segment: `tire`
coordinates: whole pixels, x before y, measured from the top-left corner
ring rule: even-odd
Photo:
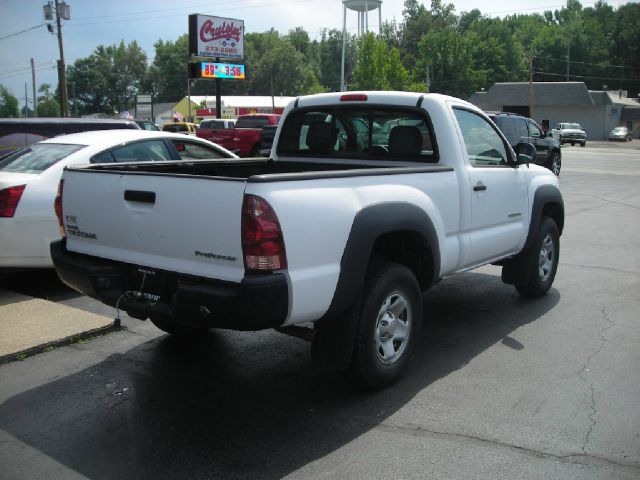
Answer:
[[[261,146],[257,145],[253,147],[250,154],[251,157],[258,157],[259,155],[260,147]]]
[[[516,289],[523,297],[530,298],[537,298],[545,295],[550,288],[554,280],[558,265],[560,249],[559,238],[559,231],[554,221],[548,217],[542,217],[540,227],[529,253],[531,257],[526,264],[530,266],[527,283],[523,285],[516,285]]]
[[[571,142],[571,146],[575,146],[575,143]]]
[[[586,146],[586,142],[582,142],[580,145],[581,147],[585,147]]]
[[[170,322],[162,319],[150,317],[150,320],[157,328],[173,336],[183,338],[196,338],[206,333],[209,329],[208,327],[196,326],[186,324]]]
[[[561,157],[559,152],[555,151],[551,153],[551,156],[549,162],[549,170],[550,170],[557,176],[559,176],[561,168]]]
[[[369,388],[381,388],[396,382],[406,370],[419,339],[422,321],[422,299],[421,292],[414,274],[405,266],[393,263],[376,261],[370,266],[366,277],[360,314],[350,369],[351,376],[362,386]]]

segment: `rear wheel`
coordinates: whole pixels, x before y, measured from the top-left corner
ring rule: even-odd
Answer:
[[[586,142],[582,142],[580,145],[581,147],[585,147],[586,146]]]
[[[559,258],[559,231],[554,221],[548,217],[543,217],[541,223],[540,228],[529,253],[532,256],[527,264],[530,265],[527,283],[523,285],[516,285],[517,291],[523,296],[529,298],[536,298],[545,295],[550,288],[554,280],[557,269]]]
[[[352,358],[351,373],[362,386],[373,388],[380,388],[391,384],[399,379],[405,371],[417,344],[422,322],[422,299],[420,289],[413,273],[405,266],[387,262],[377,262],[370,266],[366,280],[357,334]]]

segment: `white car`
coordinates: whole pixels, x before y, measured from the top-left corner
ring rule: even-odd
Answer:
[[[174,160],[194,160],[218,158],[238,158],[235,154],[209,141],[176,133],[136,130],[110,130],[85,132],[56,137],[29,146],[0,159],[0,268],[48,268],[53,267],[49,251],[49,244],[60,236],[53,205],[60,178],[65,167],[76,164]]]

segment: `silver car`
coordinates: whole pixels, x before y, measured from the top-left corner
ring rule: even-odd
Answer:
[[[627,127],[615,127],[609,134],[608,141],[631,141],[632,138],[631,133]]]

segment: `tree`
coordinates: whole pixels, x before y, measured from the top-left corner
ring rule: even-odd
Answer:
[[[342,32],[336,29],[326,30],[322,31],[320,40],[317,46],[317,60],[318,64],[317,71],[318,80],[323,87],[329,91],[340,91],[341,83],[342,39]],[[355,36],[347,34],[346,38],[345,59],[345,80],[348,86],[351,82],[356,59],[356,40]]]
[[[38,116],[43,117],[56,117],[60,116],[60,112],[59,103],[50,91],[51,85],[46,83],[39,86],[38,92],[42,94],[37,97]]]
[[[251,79],[251,90],[262,95],[278,95],[293,96],[323,91],[312,68],[308,64],[305,56],[296,49],[289,41],[279,40],[277,44],[264,55],[255,67],[255,72]]]
[[[358,42],[356,63],[353,76],[354,84],[354,89],[361,90],[385,90],[389,88],[386,78],[386,62],[385,58],[386,48],[385,43],[377,39],[373,33],[369,32],[361,37]]]
[[[19,117],[18,100],[15,96],[11,94],[7,88],[0,84],[0,117],[4,118],[7,117]]]
[[[134,40],[126,47],[123,41],[117,46],[111,46],[109,52],[112,57],[113,67],[112,75],[113,79],[112,101],[116,109],[120,112],[130,109],[135,105],[135,95],[138,91],[147,71],[147,58],[146,54]]]
[[[387,60],[384,67],[384,74],[388,88],[392,90],[404,90],[407,86],[409,78],[408,72],[404,67],[401,61],[399,52],[397,48],[393,47],[388,50],[387,56]]]
[[[452,28],[442,31],[429,33],[423,37],[419,44],[420,60],[417,65],[420,71],[425,71],[429,65],[431,82],[430,91],[445,93],[463,98],[467,97],[486,83],[486,73],[474,66],[473,57],[474,47],[479,43],[476,33],[461,34]]]
[[[164,102],[177,101],[186,95],[187,91],[187,64],[189,60],[188,41],[188,35],[184,34],[175,41],[168,41],[158,40],[155,44],[155,53],[154,60],[149,69],[148,75],[143,83],[146,90],[156,92],[157,101]]]
[[[112,113],[129,109],[133,107],[136,93],[143,81],[147,72],[146,55],[135,41],[126,46],[123,41],[118,45],[105,46],[99,45],[89,57],[79,59],[67,69],[68,84],[75,83],[77,100],[80,113]]]

